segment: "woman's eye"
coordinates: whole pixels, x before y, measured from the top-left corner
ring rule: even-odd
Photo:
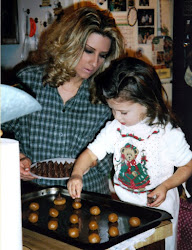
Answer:
[[[85,47],[84,51],[89,54],[93,53],[93,51],[86,48]]]
[[[127,114],[127,112],[123,112],[120,114],[125,115]]]
[[[105,55],[100,55],[100,57],[106,59],[107,58],[107,54],[103,54]]]

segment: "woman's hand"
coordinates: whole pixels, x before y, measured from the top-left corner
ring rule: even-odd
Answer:
[[[24,154],[20,153],[20,177],[22,180],[27,181],[35,179],[35,177],[33,177],[30,173],[31,160],[27,157]]]
[[[76,174],[72,175],[67,184],[67,187],[70,195],[73,199],[78,198],[80,198],[83,185],[82,176],[78,175],[79,174]]]
[[[152,207],[157,207],[161,205],[164,201],[166,198],[167,191],[168,191],[165,185],[162,184],[160,185],[156,188],[149,194],[147,195],[148,201],[147,206]]]

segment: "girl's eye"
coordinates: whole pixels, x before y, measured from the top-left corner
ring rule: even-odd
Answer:
[[[127,114],[127,112],[123,112],[120,114],[125,115]]]

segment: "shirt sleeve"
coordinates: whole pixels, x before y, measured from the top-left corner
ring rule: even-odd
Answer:
[[[115,132],[114,131],[113,127],[114,123],[109,121],[110,122],[107,122],[105,127],[101,130],[94,141],[88,145],[88,148],[97,156],[98,160],[102,160],[106,155],[107,154],[114,153],[114,142],[115,136],[113,136],[111,135]]]
[[[165,133],[164,138],[165,136],[164,142],[168,151],[167,153],[170,160],[173,161],[174,165],[174,166],[178,167],[186,165],[192,158],[192,152],[190,149],[190,147],[185,138],[185,136],[181,129],[179,128],[173,128],[168,131],[168,133]]]

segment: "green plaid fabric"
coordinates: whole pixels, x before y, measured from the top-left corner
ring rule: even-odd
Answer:
[[[75,97],[71,99],[64,105],[60,96],[58,93],[57,88],[42,85],[42,78],[44,70],[43,66],[29,66],[19,72],[18,76],[22,83],[24,83],[24,89],[28,88],[42,106],[42,110],[22,117],[13,121],[3,124],[2,129],[5,131],[12,131],[15,135],[15,139],[19,141],[20,145],[20,151],[29,157],[33,163],[39,161],[51,158],[63,157],[68,158],[77,158],[80,153],[87,147],[88,143],[92,141],[101,128],[104,126],[105,122],[111,118],[111,112],[109,108],[102,104],[94,105],[89,102],[89,86],[88,81],[84,81]],[[83,189],[89,191],[107,194],[109,193],[108,180],[109,173],[112,167],[112,159],[109,154],[105,159],[99,162],[97,167],[92,168],[83,178]],[[52,186],[57,185],[66,186],[66,181],[60,180],[46,180],[38,179],[33,181],[43,186],[44,185]]]

